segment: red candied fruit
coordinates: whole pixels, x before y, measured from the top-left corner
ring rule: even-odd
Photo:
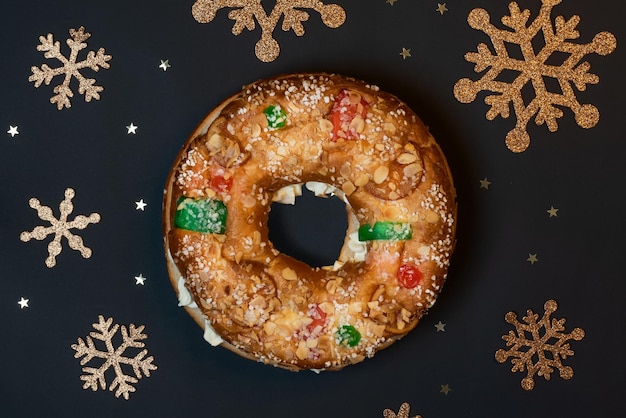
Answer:
[[[214,191],[219,192],[227,192],[231,189],[233,182],[233,178],[224,171],[226,170],[220,168],[213,170],[211,175],[210,186]]]
[[[307,327],[307,331],[310,333],[314,332],[315,329],[319,327],[320,329],[324,327],[326,320],[327,315],[316,303],[309,311],[309,316],[313,321]]]
[[[410,289],[415,288],[421,281],[423,276],[419,269],[415,265],[411,264],[402,264],[398,270],[397,276],[398,282],[402,287]]]
[[[358,139],[358,134],[355,129],[350,126],[355,117],[359,116],[365,118],[369,104],[362,98],[359,100],[355,101],[348,90],[344,89],[337,96],[330,112],[330,119],[333,124],[333,132],[332,141],[335,142],[340,138],[351,140]]]

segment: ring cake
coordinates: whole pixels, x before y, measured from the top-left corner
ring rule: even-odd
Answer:
[[[329,74],[293,74],[255,82],[222,103],[204,119],[181,150],[167,180],[164,199],[164,236],[169,275],[181,303],[204,330],[205,339],[211,344],[223,346],[247,358],[289,369],[337,370],[368,358],[407,334],[434,303],[445,280],[455,242],[456,212],[455,194],[451,174],[442,151],[420,119],[398,98],[360,80]],[[349,225],[339,259],[331,266],[316,269],[277,250],[268,238],[268,215],[272,202],[293,203],[303,185],[319,195],[334,194],[345,201]]]

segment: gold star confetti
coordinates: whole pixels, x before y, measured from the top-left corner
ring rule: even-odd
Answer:
[[[345,10],[337,4],[331,4],[325,5],[322,1],[310,0],[293,0],[289,1],[277,0],[273,9],[268,16],[260,0],[197,0],[192,7],[192,16],[200,23],[209,23],[214,19],[218,10],[224,8],[232,8],[228,16],[236,22],[232,28],[232,33],[237,36],[245,29],[254,30],[257,22],[261,28],[261,38],[255,45],[256,56],[263,62],[272,62],[279,56],[280,46],[272,35],[280,19],[284,16],[282,20],[282,27],[283,31],[293,30],[296,35],[301,36],[306,32],[302,23],[308,20],[310,14],[303,9],[312,9],[319,13],[323,22],[327,27],[336,28],[340,26],[345,22],[346,16]]]
[[[441,385],[440,393],[444,393],[442,394],[447,395],[453,390],[450,389],[449,384],[444,384],[446,385]]]
[[[550,218],[555,217],[559,216],[558,215],[557,213],[559,209],[555,208],[552,205],[548,211],[547,209],[547,213],[548,213]]]
[[[409,57],[411,57],[410,49],[404,48],[403,46],[402,50],[399,55],[401,55],[403,59],[405,59]]]
[[[68,188],[64,192],[65,199],[59,204],[60,214],[59,219],[55,219],[51,208],[46,206],[41,205],[40,201],[34,197],[29,200],[29,206],[37,211],[39,218],[50,223],[50,227],[38,226],[31,231],[25,231],[20,234],[21,241],[26,242],[30,241],[31,239],[42,240],[50,235],[54,235],[53,239],[48,245],[48,256],[45,262],[46,266],[50,268],[56,266],[56,256],[60,254],[62,250],[61,240],[64,236],[67,240],[69,247],[80,252],[84,259],[91,257],[92,250],[84,246],[82,238],[70,232],[71,229],[84,229],[90,224],[94,224],[100,222],[100,215],[94,212],[88,216],[80,215],[76,216],[71,222],[67,220],[68,216],[72,213],[73,209],[72,199],[75,195],[74,189]]]
[[[136,134],[136,132],[138,128],[138,126],[134,125],[135,124],[131,122],[131,124],[127,126],[126,125],[127,133],[128,134]]]
[[[487,189],[488,189],[491,183],[487,178],[485,178],[480,180],[480,188]]]
[[[526,261],[530,262],[531,264],[531,265],[539,261],[536,253],[534,254],[530,254],[529,252],[529,255]]]
[[[20,304],[20,309],[23,309],[29,307],[28,302],[29,304],[29,299],[26,299],[23,297],[22,296],[18,302],[19,306]]]
[[[446,324],[445,324],[440,321],[436,324],[435,323],[435,327],[437,331],[438,332],[445,332],[445,328]]]
[[[390,409],[385,409],[383,412],[383,417],[386,418],[410,418],[409,415],[410,411],[410,407],[409,403],[403,403],[400,407],[397,414],[392,410]],[[417,415],[412,418],[423,418],[419,415]]]
[[[134,284],[139,285],[145,285],[145,282],[147,278],[143,277],[143,276],[141,273],[139,276],[135,276],[136,283]]]
[[[527,371],[527,375],[521,382],[522,389],[530,390],[534,389],[534,375],[543,376],[546,380],[550,380],[551,374],[555,368],[559,370],[560,377],[567,380],[573,378],[574,372],[572,367],[562,365],[562,360],[574,354],[567,342],[570,340],[581,341],[585,335],[584,329],[576,328],[570,333],[564,333],[566,319],[550,319],[551,314],[557,310],[557,302],[549,299],[544,305],[545,312],[542,318],[538,321],[539,315],[528,309],[526,316],[522,317],[523,323],[518,321],[517,316],[514,312],[508,312],[505,316],[506,322],[514,326],[516,331],[511,330],[508,334],[501,337],[509,348],[496,350],[495,359],[500,363],[504,363],[510,358],[513,365],[511,372],[522,372]]]
[[[442,16],[447,10],[448,12],[447,6],[446,8],[446,3],[438,3],[438,5],[436,11],[440,13]]]
[[[95,79],[86,78],[79,72],[87,67],[96,72],[101,68],[108,69],[111,65],[107,62],[113,57],[105,54],[105,50],[101,48],[95,53],[91,50],[83,61],[77,61],[78,53],[87,47],[86,40],[92,36],[81,26],[78,30],[69,29],[70,37],[66,42],[70,49],[70,55],[68,59],[60,52],[60,41],[54,41],[52,34],[39,37],[40,43],[37,47],[38,51],[44,52],[44,58],[55,58],[63,64],[60,68],[50,68],[47,64],[43,64],[40,68],[35,66],[31,67],[32,74],[28,80],[35,83],[36,89],[44,82],[47,86],[55,76],[64,74],[65,76],[61,84],[57,85],[53,91],[57,94],[50,98],[50,102],[57,105],[58,110],[71,107],[70,97],[75,96],[70,87],[70,83],[73,77],[79,81],[78,92],[85,95],[85,101],[89,102],[93,99],[99,100],[103,87],[95,85]]]
[[[147,207],[147,203],[145,203],[143,199],[140,199],[140,201],[137,201],[135,202],[136,206],[136,210],[146,211],[145,210],[146,205]]]
[[[599,111],[594,105],[578,103],[574,90],[584,91],[589,84],[597,84],[600,77],[589,72],[591,64],[579,61],[587,54],[609,55],[616,48],[617,42],[615,36],[608,32],[598,33],[589,44],[579,44],[568,41],[580,37],[576,27],[580,19],[576,14],[567,21],[561,16],[557,16],[553,25],[551,19],[551,10],[562,0],[542,0],[542,5],[537,17],[529,25],[530,10],[521,10],[515,1],[509,4],[510,15],[502,17],[501,22],[510,29],[499,29],[490,23],[490,15],[485,9],[477,8],[472,10],[467,19],[469,26],[490,36],[495,56],[485,43],[478,44],[477,52],[467,53],[464,59],[475,64],[474,70],[478,73],[485,72],[477,82],[467,78],[460,79],[454,86],[454,96],[462,103],[472,103],[481,91],[494,92],[483,99],[490,107],[486,114],[488,121],[498,116],[508,118],[511,106],[517,119],[516,125],[506,136],[506,146],[515,153],[524,152],[530,144],[530,137],[527,131],[527,123],[534,117],[537,125],[545,124],[552,133],[558,129],[557,120],[563,116],[562,106],[569,108],[573,111],[577,125],[589,129],[599,122]],[[509,56],[506,44],[519,45],[523,55],[522,59]],[[567,54],[567,58],[559,65],[554,65],[547,60],[555,53]],[[505,82],[497,79],[504,70],[517,75],[513,82]],[[560,91],[548,91],[544,78],[558,81]],[[533,99],[521,96],[525,86],[531,86],[534,91]],[[539,51],[535,52],[534,39],[539,39],[545,44]]]
[[[164,72],[168,70],[167,69],[171,67],[170,63],[169,65],[169,60],[160,60],[160,63],[159,68],[161,68]]]
[[[19,135],[18,126],[11,126],[10,124],[9,129],[7,132],[7,134],[11,135],[12,139],[15,135]]]

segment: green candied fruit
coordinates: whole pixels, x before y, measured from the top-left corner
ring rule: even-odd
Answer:
[[[337,331],[337,339],[340,344],[345,346],[354,347],[358,344],[361,338],[361,334],[359,332],[354,326],[350,325],[342,325]]]
[[[397,222],[379,221],[372,226],[368,224],[361,226],[358,231],[358,237],[359,241],[386,240],[408,240],[412,238],[412,225],[408,223]]]
[[[279,129],[284,127],[287,121],[287,115],[282,108],[278,105],[270,105],[263,111],[266,117],[268,124],[269,128],[274,129]]]
[[[178,228],[198,232],[214,234],[224,234],[226,229],[227,209],[225,205],[222,201],[214,199],[195,199],[183,196],[177,202],[177,208],[174,217],[174,225]]]

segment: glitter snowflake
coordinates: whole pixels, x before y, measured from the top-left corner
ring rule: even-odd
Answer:
[[[113,318],[106,319],[100,314],[98,323],[94,323],[93,328],[97,331],[93,331],[84,339],[78,337],[78,343],[70,346],[76,351],[73,357],[78,358],[83,357],[79,363],[84,366],[94,358],[103,360],[99,367],[83,367],[82,371],[86,374],[81,375],[80,379],[84,381],[83,389],[91,388],[95,392],[99,387],[104,390],[108,386],[104,375],[109,369],[113,369],[115,376],[109,387],[109,391],[116,390],[115,397],[122,395],[128,401],[131,392],[137,391],[133,385],[143,376],[150,377],[150,371],[156,370],[157,366],[153,364],[153,356],[145,357],[148,352],[145,348],[132,357],[126,355],[126,350],[143,348],[145,344],[141,341],[146,339],[147,335],[142,333],[144,325],[137,327],[133,324],[126,326],[113,325]],[[120,346],[115,348],[113,339],[119,329],[122,339]],[[94,340],[101,341],[104,346],[104,350],[97,348]],[[132,368],[132,374],[126,374],[122,366]]]
[[[192,7],[192,14],[199,23],[209,23],[214,19],[218,10],[224,8],[232,8],[227,17],[236,22],[232,28],[232,34],[239,35],[245,28],[251,31],[255,29],[255,19],[261,27],[261,39],[256,43],[255,50],[256,55],[262,62],[270,62],[276,59],[281,51],[279,45],[272,35],[279,21],[283,16],[282,27],[283,31],[293,30],[297,36],[302,36],[305,31],[302,23],[309,19],[309,13],[300,9],[311,9],[317,11],[320,15],[324,24],[329,27],[336,28],[342,25],[346,18],[345,10],[338,5],[334,4],[325,5],[322,1],[314,0],[277,0],[273,9],[268,16],[260,0],[197,0]]]
[[[516,328],[515,332],[511,331],[502,337],[509,349],[499,349],[495,354],[495,359],[502,364],[511,358],[512,372],[527,371],[527,375],[521,382],[521,386],[526,390],[532,390],[534,386],[534,375],[542,376],[548,381],[555,368],[559,370],[560,377],[567,380],[572,378],[574,374],[572,367],[563,365],[561,360],[573,355],[574,353],[570,348],[568,341],[573,340],[579,341],[583,339],[585,334],[583,329],[577,327],[570,333],[563,333],[566,319],[555,319],[550,317],[557,309],[557,302],[549,299],[544,305],[545,312],[542,318],[538,321],[539,315],[530,310],[522,319],[524,323],[518,321],[517,316],[514,312],[508,312],[505,316],[505,320]]]
[[[80,71],[87,67],[97,72],[100,68],[109,68],[110,55],[106,55],[104,49],[100,48],[96,53],[89,51],[86,58],[78,62],[78,53],[87,47],[86,41],[91,35],[82,26],[77,30],[71,28],[69,32],[71,37],[65,41],[70,48],[70,56],[67,58],[61,53],[59,41],[54,41],[52,34],[39,37],[40,43],[37,47],[37,51],[43,51],[45,59],[55,58],[61,62],[62,66],[55,68],[50,68],[47,64],[43,64],[40,68],[35,66],[31,67],[32,74],[28,80],[35,83],[36,89],[43,83],[49,85],[53,78],[58,75],[64,75],[63,82],[52,89],[57,94],[50,98],[50,102],[57,105],[58,110],[71,107],[70,98],[75,96],[70,87],[71,78],[76,78],[79,83],[78,90],[79,94],[84,94],[86,103],[94,99],[99,100],[103,87],[95,85],[95,79],[84,77]]]
[[[386,418],[409,418],[410,406],[408,403],[403,403],[400,407],[397,414],[394,411],[390,409],[385,409],[383,412],[383,417]],[[421,418],[420,414],[413,417],[414,418]]]
[[[491,106],[485,115],[489,121],[498,116],[508,118],[511,103],[517,119],[516,126],[506,135],[506,145],[513,152],[524,152],[531,142],[526,126],[533,116],[537,125],[546,124],[551,133],[558,129],[557,120],[564,115],[560,107],[569,108],[574,112],[576,123],[583,128],[592,128],[599,120],[599,110],[591,104],[580,104],[573,90],[584,91],[588,84],[596,84],[600,81],[597,75],[589,73],[590,67],[588,62],[580,62],[585,55],[592,53],[608,55],[616,48],[616,38],[609,32],[598,33],[589,44],[579,44],[568,41],[580,37],[576,27],[580,19],[575,15],[568,20],[558,15],[553,26],[551,19],[552,8],[563,0],[542,0],[542,5],[537,17],[529,25],[530,10],[521,10],[515,1],[509,4],[510,15],[502,18],[502,24],[513,30],[499,29],[490,23],[490,16],[486,10],[478,8],[471,11],[467,19],[470,26],[487,34],[491,39],[495,56],[485,43],[478,44],[477,52],[467,53],[464,59],[475,64],[474,71],[480,73],[488,69],[477,82],[466,78],[459,80],[454,87],[454,96],[462,103],[471,103],[481,90],[496,93],[485,97],[485,103]],[[526,105],[521,93],[525,86],[531,86],[535,96]],[[510,56],[506,45],[516,45],[521,49],[522,59]],[[558,80],[559,92],[547,91],[545,79]],[[507,73],[516,75],[512,82],[501,81],[499,77]],[[544,46],[535,49],[532,43],[538,44],[543,36]],[[553,65],[554,60],[567,56],[560,65]]]
[[[40,201],[34,197],[29,200],[29,206],[37,211],[38,216],[42,220],[50,222],[50,226],[37,226],[31,231],[25,231],[21,233],[20,238],[23,242],[27,242],[32,239],[43,240],[48,236],[54,234],[54,238],[48,245],[48,253],[49,255],[45,261],[46,266],[50,268],[56,266],[56,256],[61,253],[62,249],[61,241],[62,237],[66,238],[70,247],[71,248],[80,252],[83,258],[89,258],[92,253],[91,249],[84,246],[82,238],[72,233],[70,229],[84,229],[90,224],[94,224],[100,222],[100,215],[94,212],[88,216],[80,215],[76,216],[71,222],[67,220],[68,216],[72,213],[73,209],[72,199],[75,195],[74,189],[68,188],[65,191],[65,199],[59,204],[60,214],[58,220],[54,217],[52,209],[49,207],[41,205]]]

